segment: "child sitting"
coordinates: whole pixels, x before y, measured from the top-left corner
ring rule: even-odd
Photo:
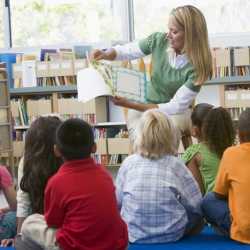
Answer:
[[[0,190],[2,191],[1,195],[7,200],[8,206],[0,209],[0,240],[11,237],[14,237],[16,233],[16,211],[15,213],[16,207],[16,193],[13,181],[11,176],[9,172],[5,166],[0,166]]]
[[[195,106],[191,116],[192,124],[193,136],[197,138],[199,143],[191,145],[184,153],[182,156],[182,158],[189,169],[198,183],[200,187],[202,194],[212,191],[214,186],[215,180],[218,170],[219,163],[222,155],[225,149],[230,146],[234,143],[235,135],[233,124],[232,120],[229,113],[225,109],[221,107],[215,108],[211,105],[204,103]]]
[[[250,244],[250,197],[249,193],[250,173],[250,108],[241,113],[239,120],[238,131],[240,141],[240,145],[233,146],[229,148],[224,152],[220,165],[214,189],[214,192],[207,194],[204,198],[202,206],[207,221],[209,222],[222,232],[237,241]]]
[[[30,215],[34,213],[44,214],[44,193],[47,182],[50,177],[56,173],[62,163],[62,160],[54,155],[54,149],[56,129],[63,122],[57,117],[53,115],[46,117],[39,117],[32,122],[25,136],[24,157],[20,160],[18,168],[18,176],[17,207],[17,237],[15,237],[15,245],[16,249],[32,250],[37,248],[37,245],[31,244],[27,245],[21,241],[20,233],[23,221]],[[14,242],[14,239],[6,239],[1,241],[1,246],[5,247]]]
[[[127,223],[129,231],[129,241],[132,243],[160,243],[176,241],[196,228],[201,223],[201,215],[200,204],[202,197],[198,185],[190,172],[186,167],[181,160],[176,157],[177,148],[179,143],[176,135],[176,131],[169,117],[157,110],[149,110],[144,113],[141,118],[137,128],[134,149],[135,154],[128,156],[122,164],[119,170],[116,181],[118,204],[123,218]]]
[[[113,184],[112,179],[103,166],[95,163],[91,156],[96,150],[96,146],[92,129],[90,125],[82,120],[78,119],[69,119],[61,124],[57,130],[56,137],[55,154],[63,158],[64,163],[52,178],[48,182],[45,192],[45,212],[44,217],[41,215],[31,215],[24,223],[22,228],[23,240],[33,240],[45,249],[82,250],[88,249],[95,250],[125,250],[128,242],[126,225],[119,215],[115,194],[115,188]]]

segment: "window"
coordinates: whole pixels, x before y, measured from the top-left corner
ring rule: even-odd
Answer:
[[[3,4],[0,0],[0,48],[3,48],[4,46],[4,34],[3,25],[4,27],[3,20],[3,13],[4,15],[3,8]]]
[[[56,44],[68,44],[84,42],[96,42],[116,40],[121,40],[121,22],[118,10],[114,0],[32,0],[13,0],[11,3],[11,11],[13,38],[13,47],[23,46],[36,46]]]
[[[158,31],[163,31],[167,30],[167,22],[170,11],[174,8],[178,6],[189,4],[193,5],[199,8],[203,13],[207,21],[208,29],[209,34],[227,33],[250,32],[249,18],[250,6],[250,0],[237,0],[239,1],[231,0],[211,0],[207,1],[195,0],[174,0],[170,1],[162,0],[134,0],[135,26],[135,35],[137,39],[142,38],[148,35],[153,32]]]

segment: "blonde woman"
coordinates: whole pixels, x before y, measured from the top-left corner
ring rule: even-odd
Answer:
[[[204,82],[212,76],[212,60],[208,40],[208,35],[206,22],[204,17],[200,10],[193,6],[187,5],[172,10],[169,20],[168,27],[168,33],[154,33],[145,39],[122,46],[117,46],[105,51],[95,50],[92,54],[92,58],[98,60],[102,59],[109,60],[131,60],[152,54],[152,74],[151,81],[147,87],[147,103],[135,103],[121,97],[114,97],[113,102],[117,105],[136,110],[141,112],[153,108],[158,108],[169,115],[173,115],[173,119],[175,123],[179,128],[184,136],[190,129],[190,115],[191,113],[189,109]],[[133,129],[138,118],[139,114],[129,112],[128,123],[128,128]],[[185,147],[189,144],[185,143]]]
[[[181,160],[177,158],[176,153],[179,140],[171,120],[165,114],[158,110],[147,110],[142,116],[137,125],[134,147],[134,154],[127,157],[118,172],[116,183],[116,193],[118,204],[122,217],[128,226],[129,236],[130,243],[162,243],[166,242],[177,241],[185,235],[197,232],[201,229],[202,223],[200,205],[202,197],[198,185],[193,177],[191,173]]]

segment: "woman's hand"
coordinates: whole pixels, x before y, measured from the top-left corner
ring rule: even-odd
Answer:
[[[131,107],[132,102],[131,102],[127,99],[123,97],[119,96],[113,96],[115,97],[111,97],[113,98],[111,99],[114,104],[118,106],[126,107],[127,108]]]
[[[119,96],[114,96],[111,100],[115,105],[120,106],[127,108],[136,110],[142,112],[143,112],[149,109],[153,109],[158,108],[158,106],[157,104],[143,103],[134,102],[130,101],[127,99],[123,97]]]
[[[92,51],[90,55],[90,60],[111,60],[111,61],[115,59],[116,57],[116,52],[115,50],[111,48],[112,49],[102,50],[97,49]]]

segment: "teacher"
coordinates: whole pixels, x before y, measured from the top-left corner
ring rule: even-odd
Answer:
[[[126,44],[122,46],[118,45],[105,51],[99,50],[94,50],[91,57],[96,60],[131,60],[143,57],[152,54],[152,69],[151,80],[147,86],[147,103],[140,103],[132,102],[122,97],[115,96],[112,101],[117,105],[142,112],[148,109],[157,108],[171,116],[175,124],[181,130],[184,147],[188,147],[189,142],[184,138],[190,136],[190,116],[191,112],[190,108],[203,83],[212,76],[212,59],[208,39],[207,25],[204,17],[201,11],[195,7],[190,5],[186,5],[175,8],[171,12],[168,24],[168,33],[161,33],[157,32],[152,34],[146,38],[139,41]],[[129,112],[128,117],[128,130],[133,129],[139,118],[142,113]]]

